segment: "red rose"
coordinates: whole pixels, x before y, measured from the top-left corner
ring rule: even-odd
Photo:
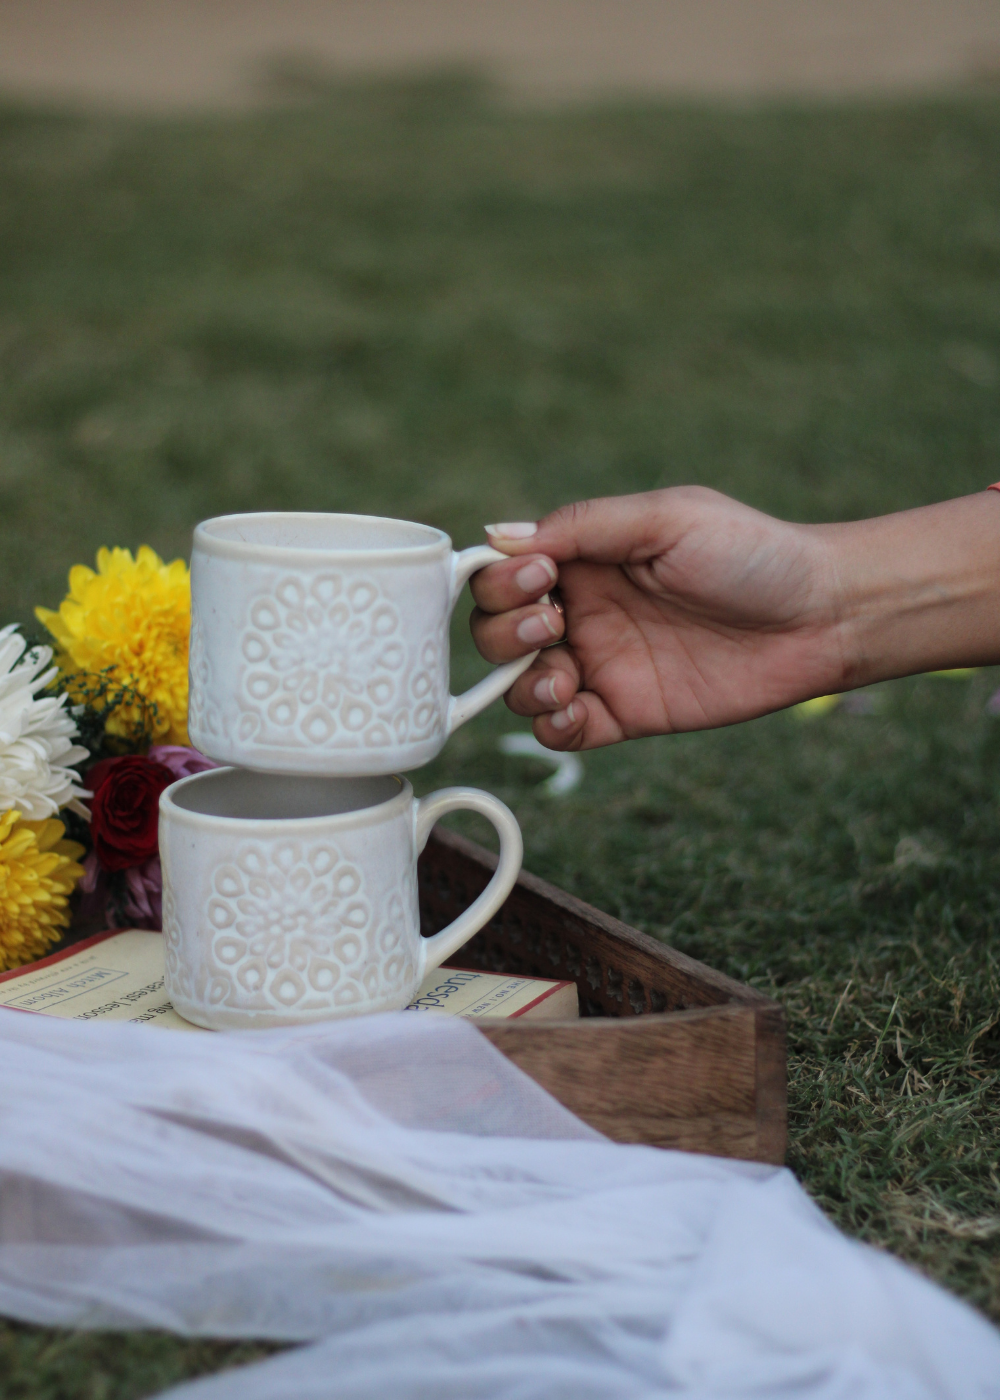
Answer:
[[[108,871],[116,871],[139,865],[158,852],[158,805],[160,793],[176,779],[166,766],[138,755],[99,761],[86,774],[87,785],[94,794],[90,827],[94,850],[101,865]]]

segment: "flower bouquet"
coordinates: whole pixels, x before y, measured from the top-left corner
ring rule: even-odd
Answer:
[[[183,559],[166,565],[151,548],[141,547],[135,557],[126,549],[99,550],[96,571],[79,564],[70,571],[68,593],[57,610],[35,609],[47,635],[28,639],[15,625],[0,629],[0,972],[44,956],[63,935],[73,916],[108,927],[161,928],[161,877],[157,841],[159,793],[177,778],[216,766],[188,745],[187,717],[190,578]]]

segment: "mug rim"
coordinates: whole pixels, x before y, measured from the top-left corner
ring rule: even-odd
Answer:
[[[390,777],[400,784],[400,791],[388,799],[370,806],[346,812],[304,817],[266,818],[223,816],[193,811],[174,802],[171,795],[179,789],[219,774],[242,770],[236,765],[225,765],[183,777],[166,787],[159,797],[159,816],[181,825],[187,825],[203,831],[224,831],[247,834],[251,829],[271,835],[307,833],[319,829],[351,830],[376,825],[397,815],[413,802],[413,787],[403,774],[366,775]],[[345,775],[344,781],[355,781],[353,777]]]
[[[219,515],[200,522],[194,527],[193,548],[220,557],[238,560],[257,559],[325,562],[332,560],[343,563],[364,563],[418,562],[452,550],[451,538],[437,527],[397,518],[352,513],[322,512],[255,511]],[[262,518],[290,522],[311,522],[328,519],[371,525],[403,526],[425,532],[428,537],[425,542],[352,549],[270,544],[230,539],[212,533],[212,527],[222,522],[258,521]]]

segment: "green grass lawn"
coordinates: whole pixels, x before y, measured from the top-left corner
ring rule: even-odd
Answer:
[[[461,545],[478,541],[484,520],[528,518],[568,499],[696,480],[793,519],[829,520],[889,510],[978,489],[1000,476],[1000,102],[989,98],[915,105],[724,110],[637,105],[537,114],[507,110],[472,80],[349,88],[267,115],[154,123],[0,109],[0,617],[29,621],[34,603],[57,604],[68,568],[107,542],[186,554],[192,523],[214,512],[268,507],[379,512],[436,522]],[[460,732],[418,785],[475,781],[509,801],[525,827],[527,868],[781,999],[790,1015],[790,1166],[843,1229],[895,1251],[1000,1320],[1000,723],[984,711],[1000,672],[962,681],[922,678],[879,688],[866,715],[839,712],[807,724],[785,713],[731,730],[634,744],[585,756],[584,786],[557,805],[537,795],[540,765],[496,753],[497,736],[524,724],[497,707]],[[79,1337],[0,1324],[5,1397],[123,1400],[250,1353],[161,1337]],[[479,673],[464,626],[455,627],[455,686]]]

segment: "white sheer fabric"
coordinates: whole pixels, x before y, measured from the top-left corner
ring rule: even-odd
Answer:
[[[803,1400],[971,1400],[1000,1396],[1000,1336],[975,1313],[889,1257],[849,1241],[830,1226],[786,1171],[607,1142],[568,1113],[503,1058],[466,1022],[403,1013],[286,1032],[191,1037],[139,1026],[71,1022],[0,1010],[0,1312],[26,1321],[77,1327],[158,1327],[189,1335],[276,1338],[309,1343],[261,1364],[182,1386],[171,1394],[196,1400],[619,1400],[658,1396]]]

